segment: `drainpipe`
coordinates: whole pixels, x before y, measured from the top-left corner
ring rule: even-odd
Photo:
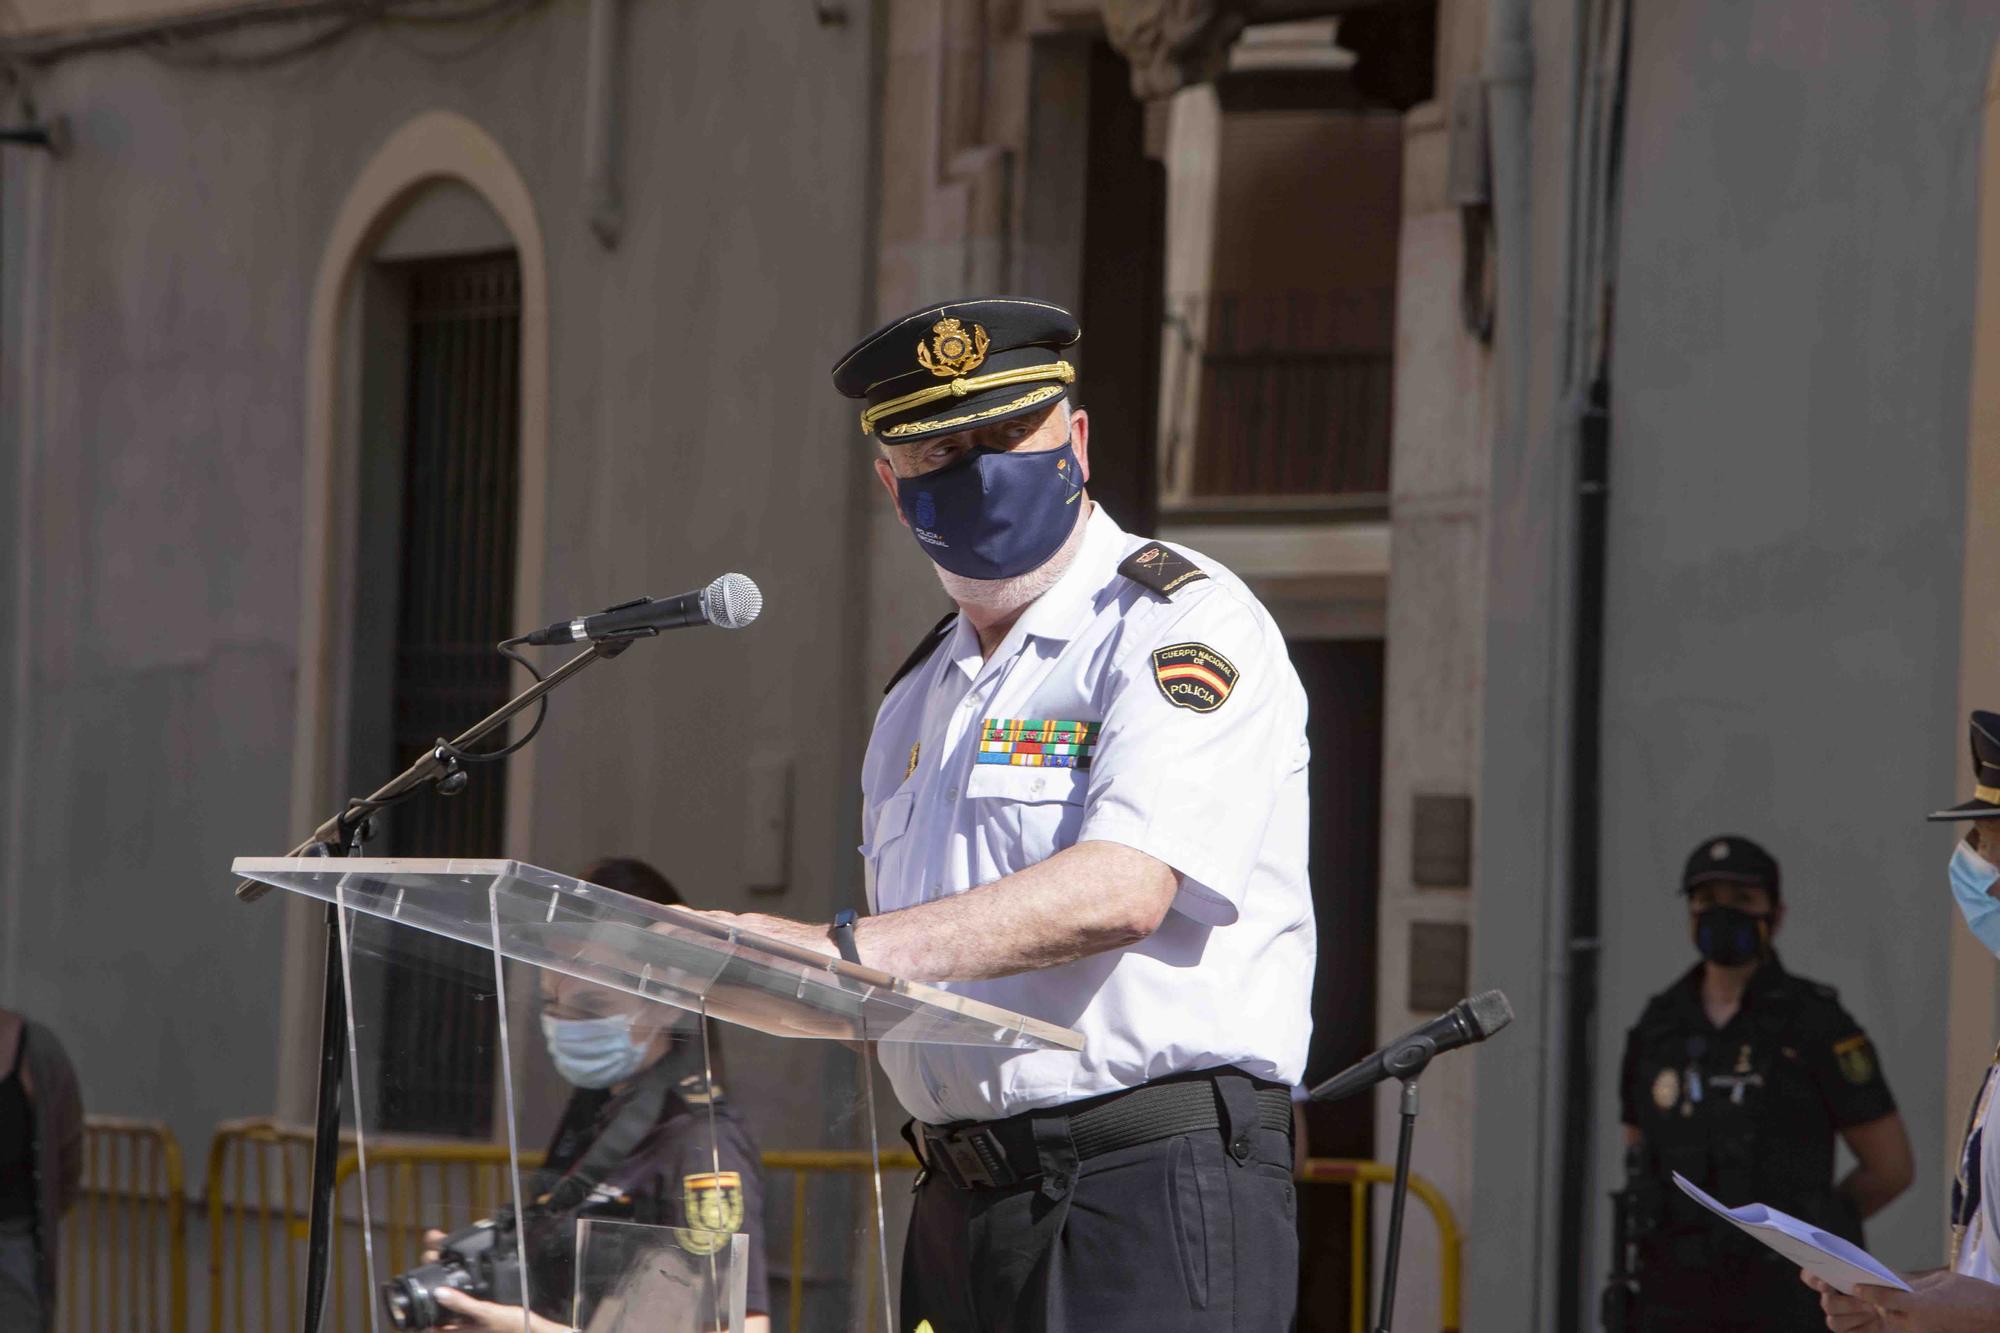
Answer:
[[[1537,1132],[1540,1187],[1536,1205],[1531,1326],[1578,1333],[1590,1323],[1582,1296],[1595,1283],[1588,1267],[1595,1139],[1595,1046],[1601,890],[1599,881],[1602,660],[1609,451],[1608,384],[1598,323],[1608,272],[1608,210],[1614,207],[1624,74],[1625,0],[1575,0],[1560,300],[1554,302],[1548,346],[1559,391],[1545,443],[1531,440],[1530,153],[1533,76],[1530,0],[1490,0],[1486,75],[1493,180],[1498,374],[1498,443],[1527,458],[1542,454],[1549,527],[1546,657],[1549,708],[1544,875],[1540,1095]]]
[[[1565,459],[1549,458],[1556,475],[1537,488],[1557,509],[1547,516],[1550,549],[1546,569],[1547,638],[1541,655],[1551,724],[1542,751],[1548,779],[1543,795],[1542,865],[1534,877],[1545,887],[1541,908],[1540,1030],[1532,1034],[1540,1055],[1535,1117],[1536,1195],[1532,1202],[1533,1259],[1518,1327],[1553,1329],[1559,1305],[1560,1167],[1567,1153],[1561,1139],[1568,1015],[1568,841],[1564,824],[1571,754],[1569,532]],[[1531,276],[1533,206],[1531,172],[1533,61],[1531,0],[1489,0],[1484,72],[1493,192],[1496,426],[1495,455],[1534,466],[1530,388],[1534,363]]]
[[[588,16],[585,92],[584,181],[587,214],[590,227],[602,246],[614,250],[622,234],[622,200],[617,167],[619,95],[620,9],[623,0],[592,0]]]

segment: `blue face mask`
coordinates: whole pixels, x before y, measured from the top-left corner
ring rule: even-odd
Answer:
[[[558,1073],[574,1087],[589,1089],[607,1088],[630,1079],[644,1066],[651,1039],[636,1042],[633,1035],[635,1016],[629,1014],[593,1019],[562,1019],[543,1014],[540,1020],[547,1048]]]
[[[1049,560],[1074,530],[1084,480],[1071,441],[1054,451],[1030,452],[975,449],[942,469],[897,480],[897,504],[926,553],[945,570],[971,579],[998,580],[1025,574]]]
[[[1950,878],[1953,894],[1971,932],[1993,953],[2000,956],[2000,902],[1990,896],[1989,891],[2000,878],[2000,874],[1962,842],[1956,848],[1950,864]]]

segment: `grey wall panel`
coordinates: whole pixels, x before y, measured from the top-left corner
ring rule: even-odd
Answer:
[[[130,51],[81,57],[39,77],[39,104],[70,119],[75,146],[33,192],[21,154],[0,158],[0,270],[7,270],[6,350],[33,345],[34,414],[4,404],[7,496],[33,514],[26,601],[4,580],[5,624],[36,629],[5,654],[27,653],[29,749],[49,766],[0,790],[21,808],[28,837],[0,894],[21,943],[0,953],[0,998],[50,1018],[73,1040],[94,1110],[167,1117],[197,1155],[215,1120],[272,1108],[281,911],[230,902],[223,870],[231,853],[282,850],[298,833],[287,826],[297,646],[306,338],[313,280],[342,198],[381,143],[412,117],[437,108],[462,112],[498,140],[534,195],[550,266],[552,392],[546,606],[517,609],[524,625],[638,595],[677,592],[735,567],[764,585],[766,617],[742,635],[695,631],[644,644],[568,688],[532,753],[542,807],[518,850],[568,869],[606,851],[652,856],[700,902],[743,907],[741,790],[748,757],[775,749],[797,762],[792,886],[757,905],[818,917],[851,894],[858,739],[847,571],[855,561],[849,485],[867,479],[846,403],[831,394],[825,371],[869,316],[864,302],[870,21],[822,27],[808,5],[760,3],[624,5],[620,148],[627,222],[619,248],[607,252],[589,231],[583,179],[584,4],[539,6],[470,50],[468,33],[371,30],[298,62],[260,70],[183,69]]]
[[[1946,937],[1954,919],[1942,870],[1950,839],[1919,819],[1948,793],[1962,725],[1956,714],[1961,544],[1980,106],[2000,15],[1989,6],[1750,3],[1635,5],[1614,363],[1604,749],[1605,986],[1599,1037],[1599,1167],[1611,1180],[1618,1160],[1614,1080],[1624,1032],[1645,999],[1694,961],[1676,888],[1681,860],[1704,835],[1734,830],[1762,840],[1782,861],[1790,914],[1778,943],[1789,967],[1833,985],[1875,1038],[1916,1145],[1917,1187],[1869,1226],[1872,1245],[1890,1261],[1917,1267],[1940,1263],[1939,1137],[1963,1110],[1942,1106]]]

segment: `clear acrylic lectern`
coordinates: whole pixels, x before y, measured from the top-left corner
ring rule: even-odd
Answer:
[[[249,858],[234,861],[236,874],[336,906],[349,1034],[347,1119],[354,1141],[334,1174],[336,1245],[329,1326],[373,1332],[439,1326],[451,1317],[436,1291],[452,1285],[520,1312],[523,1331],[645,1329],[658,1333],[737,1333],[748,1309],[770,1312],[776,1330],[893,1330],[885,1202],[870,1062],[852,1043],[912,1042],[1028,1049],[1080,1049],[1076,1032],[746,933],[689,910],[663,906],[508,859]],[[776,1148],[779,1171],[759,1170],[759,1150]]]

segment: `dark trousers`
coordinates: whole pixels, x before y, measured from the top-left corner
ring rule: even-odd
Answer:
[[[1827,1325],[1816,1294],[1799,1280],[1797,1267],[1764,1252],[1757,1254],[1726,1253],[1698,1266],[1648,1271],[1642,1281],[1636,1325],[1640,1333],[1821,1333]]]
[[[1299,1276],[1291,1145],[1285,1133],[1253,1126],[1250,1149],[1240,1162],[1227,1151],[1222,1130],[1200,1131],[1114,1151],[1078,1163],[1056,1116],[1038,1137],[1041,1178],[1002,1189],[960,1188],[933,1171],[918,1188],[904,1254],[899,1331],[907,1333],[927,1319],[935,1333],[1098,1333],[1141,1328],[1147,1333],[1282,1333],[1292,1327]]]

